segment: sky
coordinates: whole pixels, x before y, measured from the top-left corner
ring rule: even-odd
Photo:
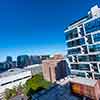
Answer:
[[[4,61],[7,55],[8,56],[12,56],[14,59],[19,55],[27,54],[32,55],[48,54],[61,53],[65,53],[66,49],[65,51],[66,44],[65,46],[64,28],[74,21],[86,15],[90,8],[96,4],[100,5],[100,1],[98,0],[0,0],[0,61]]]

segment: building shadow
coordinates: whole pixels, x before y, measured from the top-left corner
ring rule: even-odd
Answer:
[[[55,66],[56,70],[55,69],[56,76],[56,80],[59,80],[69,75],[71,74],[69,73],[71,73],[67,63],[66,60],[62,60],[58,62],[56,68]]]

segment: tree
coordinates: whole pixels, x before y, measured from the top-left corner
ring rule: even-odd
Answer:
[[[12,96],[16,96],[17,91],[16,93],[16,87],[13,87],[13,89],[6,89],[5,92],[4,100],[9,100]]]

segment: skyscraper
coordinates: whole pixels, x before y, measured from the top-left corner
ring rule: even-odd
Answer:
[[[30,59],[30,65],[35,64],[40,64],[41,63],[41,59],[40,56],[34,55],[33,57],[31,54]]]
[[[7,69],[8,69],[12,68],[13,64],[12,63],[12,57],[11,56],[7,56],[6,59],[5,65]]]
[[[17,57],[17,67],[22,68],[29,65],[30,61],[29,63],[29,56],[27,55],[21,55]]]
[[[67,51],[67,60],[72,74],[79,76],[91,78],[100,79],[100,7],[99,9],[97,5],[93,7],[92,7],[86,16],[76,21],[71,24],[64,30],[66,39]]]
[[[6,58],[6,62],[9,62],[7,63],[12,62],[12,57],[11,56],[7,56]]]

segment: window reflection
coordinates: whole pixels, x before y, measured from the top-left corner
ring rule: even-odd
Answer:
[[[94,41],[95,42],[99,42],[100,40],[100,33],[96,34],[93,35]]]
[[[70,47],[75,47],[76,46],[85,44],[85,42],[84,38],[82,38],[80,39],[75,40],[68,42],[67,41],[67,46]]]
[[[89,32],[93,32],[99,30],[100,30],[100,18],[98,18],[96,19],[91,21],[85,24],[85,28],[86,34],[91,33]]]
[[[100,44],[96,44],[96,45],[89,46],[89,51],[91,52],[95,52],[100,51]]]
[[[67,32],[66,35],[66,40],[68,40],[78,37],[78,32],[76,27],[75,29],[73,29]]]

